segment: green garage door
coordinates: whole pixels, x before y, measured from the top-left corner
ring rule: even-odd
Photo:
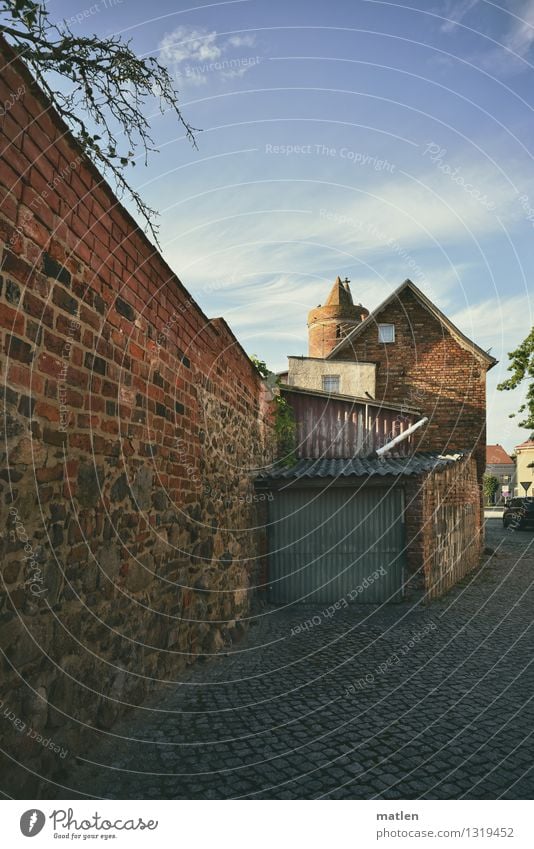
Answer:
[[[269,505],[269,583],[271,600],[276,603],[333,603],[344,598],[349,602],[372,603],[401,600],[404,571],[404,552],[403,493],[401,489],[363,488],[357,491],[349,487],[334,487],[319,489],[310,487],[274,493],[274,498]]]

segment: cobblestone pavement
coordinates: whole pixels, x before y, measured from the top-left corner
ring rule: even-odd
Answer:
[[[232,654],[195,666],[184,682],[157,694],[145,707],[128,713],[86,758],[69,777],[70,796],[83,795],[105,798],[434,798],[532,798],[534,794],[534,641],[532,618],[534,607],[534,534],[503,529],[500,519],[487,521],[487,543],[496,553],[444,598],[426,607],[354,605],[326,619],[319,608],[298,606],[288,611],[266,610],[246,641],[233,647]],[[320,623],[292,636],[297,624],[319,619]]]

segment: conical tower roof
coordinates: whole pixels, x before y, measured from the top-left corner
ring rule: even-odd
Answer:
[[[341,339],[349,333],[368,316],[368,311],[360,304],[354,305],[348,279],[343,280],[338,276],[335,281],[324,305],[319,305],[308,313],[309,343],[309,357],[325,358]]]
[[[344,284],[338,275],[333,285],[327,300],[326,301],[325,306],[353,306],[353,301],[348,282]]]

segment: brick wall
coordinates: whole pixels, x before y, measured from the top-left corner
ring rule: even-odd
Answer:
[[[93,168],[80,154],[64,127],[5,44],[1,44],[0,102],[12,104],[1,116],[0,193],[0,339],[4,433],[0,479],[0,518],[3,588],[0,612],[0,643],[4,653],[0,733],[6,753],[26,767],[13,774],[13,795],[32,791],[31,769],[39,775],[56,775],[78,753],[83,726],[107,729],[126,705],[140,702],[156,680],[172,680],[200,654],[211,654],[241,635],[265,548],[252,481],[256,468],[272,458],[271,404],[258,375],[223,319],[209,321]],[[65,758],[26,732],[29,727],[69,752]]]
[[[416,450],[443,451],[470,450],[476,459],[478,475],[481,482],[485,466],[486,422],[486,400],[485,393],[486,367],[481,361],[458,343],[449,332],[414,296],[410,290],[403,290],[398,298],[380,312],[379,322],[395,324],[395,342],[391,344],[379,344],[377,327],[373,324],[340,352],[339,358],[377,363],[376,380],[376,398],[381,401],[410,406],[429,418],[429,422],[418,433],[414,445]]]
[[[483,523],[480,511],[480,490],[475,459],[468,457],[449,466],[443,470],[418,477],[406,485],[406,528],[408,579],[407,588],[409,595],[415,591],[423,591],[427,601],[442,595],[479,564],[483,542]]]

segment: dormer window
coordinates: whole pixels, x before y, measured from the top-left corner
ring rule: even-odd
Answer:
[[[395,328],[394,324],[378,324],[378,338],[379,342],[384,343],[393,343],[395,340]]]
[[[322,375],[322,387],[323,391],[331,393],[339,393],[340,389],[340,375]]]

